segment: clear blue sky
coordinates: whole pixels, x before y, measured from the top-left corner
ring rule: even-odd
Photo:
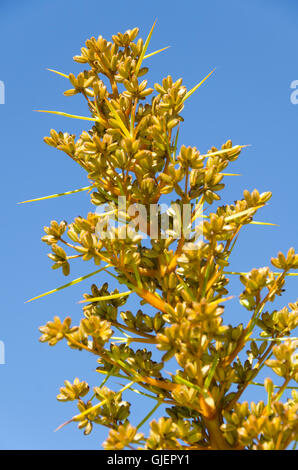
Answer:
[[[60,404],[55,397],[65,378],[72,380],[77,376],[97,386],[101,377],[95,372],[96,362],[86,354],[70,350],[62,343],[53,349],[38,342],[38,327],[56,315],[71,315],[78,323],[82,308],[76,303],[89,288],[89,281],[36,302],[25,304],[25,300],[65,283],[64,275],[50,269],[46,246],[40,241],[43,226],[53,219],[70,221],[77,215],[85,215],[91,208],[88,195],[83,193],[53,200],[17,206],[18,201],[78,188],[88,184],[84,172],[63,154],[45,145],[42,139],[53,128],[78,134],[83,128],[81,123],[57,116],[34,113],[36,109],[63,110],[77,115],[87,111],[78,97],[67,98],[61,93],[69,87],[65,79],[48,72],[45,68],[53,68],[65,73],[80,71],[80,66],[72,61],[72,57],[78,54],[86,39],[100,34],[108,38],[113,34],[136,26],[140,27],[142,36],[146,37],[155,17],[158,21],[151,43],[151,51],[170,45],[171,49],[150,59],[152,82],[160,81],[170,73],[175,78],[183,77],[185,86],[191,88],[216,66],[216,72],[188,102],[183,113],[185,121],[179,144],[196,145],[203,153],[213,145],[219,146],[229,138],[236,144],[252,144],[231,168],[244,176],[228,179],[229,186],[224,193],[226,203],[242,197],[243,189],[272,190],[273,196],[268,207],[259,212],[258,219],[277,223],[279,227],[246,227],[241,236],[239,247],[233,257],[233,269],[246,271],[256,266],[267,266],[272,255],[293,245],[297,250],[298,107],[290,102],[290,83],[298,78],[297,46],[298,42],[298,3],[294,0],[210,0],[182,1],[171,0],[145,2],[128,0],[111,2],[67,0],[0,0],[0,78],[5,84],[5,105],[0,105],[1,203],[1,273],[2,305],[0,319],[0,339],[5,343],[6,365],[0,365],[0,449],[98,449],[107,434],[106,429],[98,427],[86,438],[73,424],[54,434],[55,428],[74,414],[74,404]],[[278,308],[298,297],[297,280],[293,278],[288,281],[286,294],[277,304]],[[70,279],[94,270],[93,265],[76,263],[71,271]],[[235,301],[228,317],[247,322],[248,315]],[[143,413],[144,405],[137,401],[137,414]],[[234,282],[235,294],[240,293],[240,285]],[[103,275],[96,280],[99,284],[105,280]],[[254,393],[249,393],[248,400],[255,399]]]

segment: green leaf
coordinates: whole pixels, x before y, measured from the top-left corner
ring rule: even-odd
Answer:
[[[190,289],[184,281],[178,274],[177,276],[178,278],[180,283],[181,283],[183,287],[191,299],[194,301],[196,300],[195,296],[193,294]]]
[[[107,373],[105,378],[103,380],[100,386],[101,389],[106,383],[111,376],[113,376],[113,375],[117,368],[116,366],[113,366],[111,370]]]
[[[298,337],[291,337],[273,338],[268,338],[265,336],[261,338],[249,338],[248,341],[263,341],[261,342],[268,341],[276,342],[283,341],[287,341],[298,340]]]
[[[134,261],[132,261],[132,264],[131,262],[134,272],[137,282],[137,285],[139,289],[142,289],[143,287],[140,275],[137,267]]]
[[[174,148],[173,155],[173,159],[175,162],[177,151],[178,139],[179,135],[180,127],[179,125],[177,131],[175,138]]]
[[[142,395],[155,400],[159,401],[161,400],[157,397],[150,394],[146,393],[134,388],[131,387],[128,389],[135,393]],[[124,377],[127,379],[128,379],[128,377]]]
[[[153,408],[142,420],[136,427],[137,430],[142,427],[145,422],[150,418],[159,407],[162,403],[162,401],[159,401]]]
[[[76,415],[70,420],[64,423],[58,427],[55,431],[59,430],[60,429],[67,424],[74,421],[81,421],[84,416],[85,416],[106,404],[109,399],[110,398],[106,398],[99,403],[87,409],[81,413],[77,415]],[[135,382],[136,381],[132,381],[117,392],[116,396],[121,394],[124,391],[130,388],[130,386],[134,384]]]
[[[26,303],[30,302],[39,298],[43,297],[61,290],[76,284],[100,272],[111,266],[112,265],[106,265],[106,266],[100,269],[81,277],[74,280],[66,284],[52,290],[39,295],[25,302]]]
[[[274,226],[278,226],[277,224],[265,222],[257,221],[252,221],[248,223],[251,224],[257,225]],[[202,218],[209,218],[209,215],[200,214],[198,210],[198,214],[195,214],[195,215],[192,221],[196,220],[199,214]],[[242,214],[243,216],[244,211],[240,213],[230,216],[235,218],[240,214]],[[227,219],[224,220],[227,221]],[[259,206],[262,207],[264,206]]]
[[[234,275],[247,275],[250,273],[248,272],[238,272],[224,271],[223,274]],[[298,273],[285,273],[285,276],[298,276]],[[271,273],[276,276],[278,276],[282,273],[276,272]]]
[[[249,214],[254,212],[259,208],[264,206],[262,205],[260,205],[255,207],[247,209],[232,215],[225,218],[225,222],[228,222],[242,216],[243,215],[249,215]]]
[[[128,291],[126,292],[115,294],[105,296],[97,297],[82,300],[78,303],[92,302],[95,302],[114,299],[130,295],[132,292],[133,291]]]
[[[174,381],[177,383],[185,385],[198,391],[202,394],[203,394],[203,391],[198,385],[194,384],[178,375],[177,375],[173,377]]]
[[[250,144],[246,144],[248,145],[237,145],[233,147],[228,149],[218,150],[217,151],[208,153],[204,155],[202,153],[201,157],[207,158],[215,156],[222,155],[226,153],[232,152],[236,152],[242,150],[242,149],[250,146]]]
[[[21,204],[38,201],[54,198],[67,195],[74,194],[78,192],[85,191],[93,188],[95,186],[87,186],[74,190],[65,192],[37,198],[20,202],[16,203],[19,204]]]
[[[131,136],[128,129],[127,128],[121,119],[111,103],[106,99],[105,100],[105,101],[110,110],[118,124],[119,124],[119,126],[125,135],[126,137],[130,138]]]
[[[209,371],[208,375],[205,380],[204,387],[205,390],[208,390],[215,372],[217,366],[219,362],[219,357],[218,353],[217,353],[214,359],[212,366]]]
[[[102,121],[98,118],[94,118],[82,116],[69,114],[64,112],[55,111],[47,110],[36,110],[36,112],[47,113],[59,115],[75,119],[91,121],[97,122],[101,122]]]

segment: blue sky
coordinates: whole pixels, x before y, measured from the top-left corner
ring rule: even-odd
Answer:
[[[78,73],[82,68],[71,60],[80,50],[87,38],[101,34],[108,39],[113,34],[136,26],[140,27],[142,36],[146,37],[155,17],[158,21],[151,43],[151,51],[170,45],[171,49],[150,59],[151,71],[149,77],[153,84],[169,74],[176,78],[183,77],[185,86],[191,88],[216,66],[216,72],[187,103],[183,114],[185,121],[179,144],[196,145],[203,153],[213,145],[219,146],[229,138],[236,144],[251,144],[231,168],[243,176],[228,179],[223,202],[231,202],[242,197],[243,189],[272,190],[273,196],[269,205],[259,213],[258,220],[277,223],[278,227],[247,226],[243,231],[232,259],[233,269],[245,271],[257,266],[269,266],[270,257],[293,246],[297,249],[298,106],[291,103],[291,82],[298,79],[297,47],[298,39],[298,4],[293,0],[235,0],[181,1],[171,0],[144,2],[127,0],[110,2],[67,0],[0,0],[0,79],[5,85],[5,104],[0,106],[1,202],[1,268],[2,305],[0,319],[0,339],[5,345],[6,365],[0,365],[0,449],[98,449],[108,432],[99,427],[87,438],[73,424],[54,434],[55,428],[74,414],[74,404],[61,404],[54,398],[65,379],[73,380],[76,376],[96,386],[101,379],[95,371],[96,362],[86,354],[70,350],[62,343],[53,349],[38,342],[38,327],[56,315],[71,315],[77,323],[81,315],[81,307],[76,303],[89,288],[89,281],[27,305],[25,300],[67,282],[62,274],[50,269],[46,246],[40,241],[43,226],[53,219],[70,221],[77,215],[85,215],[92,208],[86,193],[25,205],[16,205],[19,201],[78,188],[88,184],[85,173],[63,154],[45,145],[42,139],[53,128],[79,134],[83,129],[82,123],[56,116],[36,113],[35,109],[53,109],[81,115],[87,110],[79,97],[65,98],[62,92],[69,87],[65,79],[48,72],[45,68],[53,68],[65,73]],[[282,299],[278,299],[277,308],[298,298],[297,280],[291,278]],[[232,305],[228,319],[246,322],[249,316],[235,301]],[[70,275],[70,280],[94,270],[93,265],[76,263]],[[135,416],[153,406],[137,399]],[[246,396],[250,400],[257,399],[258,389]],[[232,282],[235,294],[240,293],[239,283]],[[95,280],[99,285],[106,280],[103,275]]]

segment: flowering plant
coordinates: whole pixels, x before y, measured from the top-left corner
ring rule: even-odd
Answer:
[[[84,295],[83,317],[79,325],[73,327],[70,316],[62,320],[56,317],[41,328],[41,340],[52,346],[64,339],[71,348],[92,353],[98,362],[98,372],[106,376],[101,385],[96,385],[88,399],[89,385],[77,378],[72,382],[66,381],[57,397],[61,401],[76,401],[79,411],[72,419],[88,435],[96,423],[106,426],[111,430],[103,445],[105,449],[139,448],[152,449],[220,449],[283,450],[298,439],[297,392],[292,383],[298,379],[297,340],[290,334],[298,326],[298,301],[278,311],[269,307],[276,297],[282,294],[286,278],[298,267],[298,256],[292,247],[286,255],[280,253],[270,261],[277,272],[265,267],[241,274],[229,271],[230,257],[243,226],[256,223],[253,216],[270,200],[271,193],[245,190],[242,198],[231,204],[218,205],[225,178],[234,175],[226,172],[227,167],[238,158],[243,147],[228,140],[220,149],[213,147],[204,155],[195,147],[178,146],[179,129],[183,122],[182,112],[186,101],[208,77],[188,92],[180,79],[174,81],[170,75],[150,89],[144,76],[148,73],[147,59],[162,50],[147,54],[153,26],[147,40],[137,39],[138,28],[114,35],[110,42],[102,37],[89,39],[74,60],[89,67],[76,77],[69,73],[70,89],[64,92],[66,96],[81,94],[86,101],[90,117],[55,113],[90,121],[94,125],[78,137],[52,129],[45,142],[65,153],[85,170],[90,182],[91,200],[96,209],[85,217],[77,217],[72,223],[52,221],[42,239],[52,249],[49,258],[54,262],[53,269],[61,268],[66,277],[70,271],[70,260],[76,258],[95,263],[97,270],[63,286],[68,286],[101,272],[114,277],[126,290],[110,290],[107,281],[101,286],[92,283],[90,292]],[[252,314],[248,323],[224,324],[224,310],[229,304],[229,277],[238,274],[244,290],[239,296],[240,306]],[[136,424],[130,422],[130,403],[122,398],[128,389],[154,401],[154,408]],[[264,386],[268,400],[249,404],[241,399],[246,388]],[[151,422],[149,435],[145,437],[139,430],[161,405],[166,415]],[[133,311],[122,309],[130,296],[140,300],[142,308]],[[106,386],[112,376],[127,382],[122,388],[113,391]],[[255,381],[263,367],[269,372],[263,385]],[[284,392],[291,387],[293,394],[286,400],[282,400]],[[274,374],[282,378],[281,385],[273,385]]]

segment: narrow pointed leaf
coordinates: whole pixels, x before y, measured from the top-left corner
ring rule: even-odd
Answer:
[[[102,213],[96,214],[97,217],[103,217],[114,214],[117,212],[117,209],[109,211]]]
[[[109,265],[102,268],[100,269],[81,277],[74,280],[66,284],[52,290],[39,295],[25,302],[26,303],[30,302],[39,298],[43,297],[61,290],[76,284],[100,272],[106,269],[106,267],[111,266]]]
[[[249,338],[248,341],[273,341],[271,342],[280,341],[287,341],[298,340],[298,337],[291,337],[273,338],[268,338],[265,336],[261,338]]]
[[[175,158],[176,157],[178,142],[180,127],[178,127],[177,132],[175,139],[174,154]]]
[[[173,377],[174,381],[177,383],[185,385],[198,391],[203,395],[205,396],[206,394],[206,392],[197,385],[185,379],[178,375],[177,375]]]
[[[105,100],[105,101],[114,117],[119,126],[126,136],[126,137],[130,138],[131,136],[128,129],[127,128],[121,119],[111,103],[106,99]]]
[[[93,186],[87,186],[74,190],[55,194],[42,197],[24,201],[16,203],[19,204],[21,204],[38,201],[54,198],[62,196],[68,195],[87,190],[92,189]]]
[[[250,144],[246,144],[248,145],[237,145],[233,147],[228,149],[218,150],[214,152],[211,152],[206,154],[202,154],[201,157],[208,158],[211,156],[213,157],[214,156],[222,155],[226,153],[238,151],[250,146]]]
[[[232,215],[225,218],[225,222],[228,222],[242,216],[242,215],[246,215],[252,213],[250,212],[254,212],[261,207],[263,207],[263,205],[261,205],[251,208],[245,210]]]
[[[108,397],[99,403],[87,409],[81,413],[77,415],[76,415],[70,420],[64,423],[58,427],[55,431],[57,431],[63,427],[71,422],[75,421],[79,421],[85,416],[99,408],[103,406],[108,401]],[[116,396],[119,395],[124,391],[130,388],[130,386],[134,384],[135,382],[136,381],[132,381],[117,392]]]
[[[143,287],[140,275],[137,267],[135,263],[132,260],[132,265],[134,272],[137,282],[138,287],[139,289],[143,289]]]
[[[68,75],[61,72],[57,71],[56,70],[47,68],[47,70],[59,75],[65,77],[65,78],[69,78]]]
[[[214,359],[212,366],[209,371],[204,384],[204,389],[207,390],[208,390],[215,372],[217,366],[219,362],[219,357],[217,353],[216,356]]]
[[[251,221],[250,224],[259,225],[275,226],[279,226],[278,224],[270,223],[263,222],[257,221]]]
[[[158,402],[153,408],[141,421],[136,427],[137,430],[142,427],[145,422],[150,418],[159,407],[162,403],[162,401],[158,401]]]
[[[132,292],[133,291],[128,291],[126,292],[115,294],[105,296],[97,297],[82,300],[78,303],[92,302],[95,302],[114,299],[130,295]]]
[[[214,73],[215,69],[213,69],[205,78],[194,87],[190,90],[187,92],[182,101],[185,102],[200,86]]]
[[[143,48],[142,52],[138,60],[136,68],[136,74],[138,73],[145,55],[151,39],[152,34],[156,24],[156,19],[150,31],[143,47]]]
[[[142,395],[155,400],[159,401],[159,398],[155,396],[149,394],[141,391],[137,389],[131,387],[128,389],[135,393]],[[126,379],[129,377],[125,377]]]
[[[111,370],[106,374],[106,377],[105,377],[100,385],[100,388],[102,388],[106,383],[111,376],[113,376],[113,374],[117,368],[114,365]]]
[[[250,382],[251,385],[259,386],[264,387],[264,384],[255,382]],[[286,387],[285,388],[285,389],[296,390],[298,389],[298,387],[296,386],[288,386]],[[280,386],[276,385],[273,385],[274,388],[278,388]]]
[[[262,222],[260,221],[252,221],[248,223],[251,224],[258,225],[273,226],[278,226],[278,224]],[[194,221],[199,215],[203,218],[209,218],[209,216],[202,214],[200,214],[199,211],[197,215],[196,213],[192,221]]]
[[[225,298],[214,300],[216,301],[209,302],[210,307],[211,306],[216,305],[229,300],[233,299],[236,296],[230,296]]]
[[[168,47],[165,47],[161,49],[148,54],[143,57],[143,59],[146,59],[159,53],[166,50],[166,49],[170,48],[170,46],[166,46]]]
[[[180,283],[182,284],[184,289],[192,300],[194,301],[196,300],[194,295],[193,294],[190,289],[184,281],[178,274],[177,276],[178,278]]]
[[[91,121],[97,122],[101,122],[102,121],[98,118],[94,118],[82,116],[69,114],[64,112],[55,111],[47,110],[36,110],[36,112],[46,113],[59,115],[75,119]]]
[[[248,272],[236,272],[224,271],[224,274],[233,275],[247,275],[250,273]],[[285,273],[285,276],[298,276],[298,273]],[[276,276],[278,276],[283,273],[275,272],[274,272],[272,273]]]

